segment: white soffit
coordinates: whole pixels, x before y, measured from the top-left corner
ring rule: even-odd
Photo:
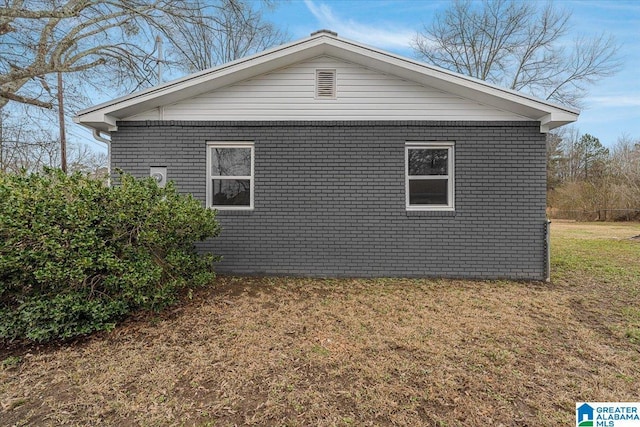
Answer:
[[[112,131],[117,129],[115,121],[155,108],[174,103],[309,59],[323,55],[333,56],[374,70],[438,89],[467,99],[541,122],[541,131],[545,132],[554,128],[577,120],[580,111],[544,101],[436,67],[339,38],[328,32],[318,32],[308,38],[278,47],[139,92],[112,100],[81,111],[74,118],[75,122],[100,131]]]

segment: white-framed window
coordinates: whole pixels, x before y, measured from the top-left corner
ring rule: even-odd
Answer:
[[[406,206],[407,210],[440,210],[450,211],[454,210],[454,142],[406,142],[405,147],[405,172]]]
[[[207,195],[206,199],[207,207],[223,210],[246,210],[253,209],[254,203],[254,144],[250,142],[207,142]]]

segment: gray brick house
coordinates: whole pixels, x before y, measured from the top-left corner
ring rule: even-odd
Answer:
[[[576,120],[579,112],[337,37],[335,33],[320,31],[310,37],[84,110],[74,120],[94,130],[95,137],[110,134],[110,164],[140,177],[155,173],[174,181],[181,192],[191,193],[208,207],[216,209],[223,229],[220,237],[202,244],[201,249],[224,256],[217,269],[223,273],[325,276],[423,276],[483,278],[543,279],[547,278],[545,132]]]

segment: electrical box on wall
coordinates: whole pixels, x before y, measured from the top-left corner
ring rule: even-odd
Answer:
[[[163,187],[166,185],[167,179],[167,167],[165,166],[151,166],[150,169],[150,175],[157,183],[159,187]]]

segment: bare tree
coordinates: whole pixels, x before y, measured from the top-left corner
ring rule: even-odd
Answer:
[[[59,159],[59,143],[49,131],[31,126],[26,120],[13,120],[7,115],[0,111],[2,117],[0,137],[0,171],[14,173],[24,169],[28,171],[35,171],[45,166],[52,167],[56,166]]]
[[[132,0],[122,1],[100,0],[4,0],[4,7],[0,8],[0,42],[4,48],[0,59],[0,108],[12,101],[48,108],[53,108],[55,95],[50,88],[56,82],[49,78],[57,73],[72,73],[93,72],[85,81],[106,81],[121,89],[126,86],[127,92],[156,82],[151,48],[156,34],[163,33],[179,56],[177,63],[191,71],[205,68],[237,58],[283,41],[285,36],[265,21],[250,0]]]
[[[554,185],[548,187],[548,206],[552,215],[582,220],[625,220],[640,219],[640,140],[625,135],[621,136],[611,150],[602,146],[597,138],[587,134],[581,135],[576,127],[568,127],[554,136],[562,141],[548,149],[558,161],[554,164],[548,157],[548,173],[551,169],[556,168],[553,172]]]
[[[614,146],[612,152],[612,173],[617,177],[617,185],[615,189],[615,193],[619,206],[626,210],[627,219],[630,219],[629,212],[636,211],[640,211],[640,139],[633,139],[627,135],[622,135]]]
[[[264,20],[261,11],[255,8],[256,3],[250,1],[236,0],[221,0],[215,7],[203,0],[194,0],[196,14],[192,20],[182,20],[174,16],[167,16],[169,23],[164,27],[163,34],[168,38],[172,45],[169,52],[173,65],[186,72],[192,72],[204,70],[263,50],[270,47],[284,43],[288,40],[288,35]]]
[[[153,43],[157,34],[163,34],[177,54],[176,60],[168,64],[185,71],[191,71],[243,56],[282,41],[284,36],[269,24],[263,22],[261,15],[250,0],[133,0],[122,1],[102,0],[0,0],[0,43],[2,50],[0,57],[0,111],[5,111],[9,103],[53,110],[57,109],[61,144],[65,141],[63,132],[66,113],[80,108],[89,102],[84,90],[90,87],[101,92],[112,88],[109,95],[125,93],[157,83]],[[9,157],[8,149],[18,149],[13,145],[5,142],[0,152]],[[42,141],[32,140],[19,139],[28,145],[43,146]],[[63,94],[61,84],[63,73],[65,83],[63,112],[62,104]],[[63,149],[58,156],[65,165]]]
[[[0,172],[15,173],[24,169],[31,172],[39,170],[45,167],[56,167],[60,165],[61,151],[60,142],[46,116],[40,117],[30,117],[23,112],[29,110],[25,105],[14,108],[0,110]],[[67,151],[70,172],[79,171],[97,176],[107,166],[107,156],[105,152],[98,152],[72,138]]]
[[[612,150],[612,157],[613,169],[616,174],[624,178],[624,180],[635,185],[638,190],[638,195],[640,199],[640,139],[634,139],[627,135],[621,135],[618,139]]]
[[[104,152],[97,152],[93,150],[86,144],[74,143],[70,145],[69,154],[69,171],[72,172],[78,171],[88,174],[97,178],[106,178],[107,174],[107,154]]]
[[[551,168],[557,174],[553,187],[568,182],[574,182],[580,179],[582,170],[580,166],[581,156],[578,147],[578,143],[581,136],[579,129],[573,125],[562,127],[547,135],[547,150],[548,154],[547,161],[548,172]],[[556,148],[553,160],[557,164],[553,165],[548,162],[552,160],[549,155],[550,144]]]
[[[424,60],[447,69],[515,90],[523,91],[540,98],[573,106],[579,106],[586,93],[588,86],[600,78],[614,74],[619,69],[618,46],[613,36],[603,33],[590,37],[582,36],[575,39],[571,47],[566,47],[564,38],[569,30],[570,12],[555,8],[550,2],[541,7],[537,2],[506,0],[484,0],[480,3],[464,0],[455,0],[449,8],[434,18],[433,22],[416,35],[413,44],[416,54]]]
[[[0,42],[3,47],[3,53],[0,57],[0,108],[12,101],[48,108],[52,108],[53,100],[47,77],[59,73],[75,73],[98,69],[117,85],[132,78],[141,82],[149,79],[151,73],[144,65],[150,60],[141,39],[148,39],[152,30],[164,24],[168,16],[177,20],[189,21],[198,13],[198,6],[187,0],[135,0],[121,1],[99,0],[4,0],[4,7],[0,8]]]

